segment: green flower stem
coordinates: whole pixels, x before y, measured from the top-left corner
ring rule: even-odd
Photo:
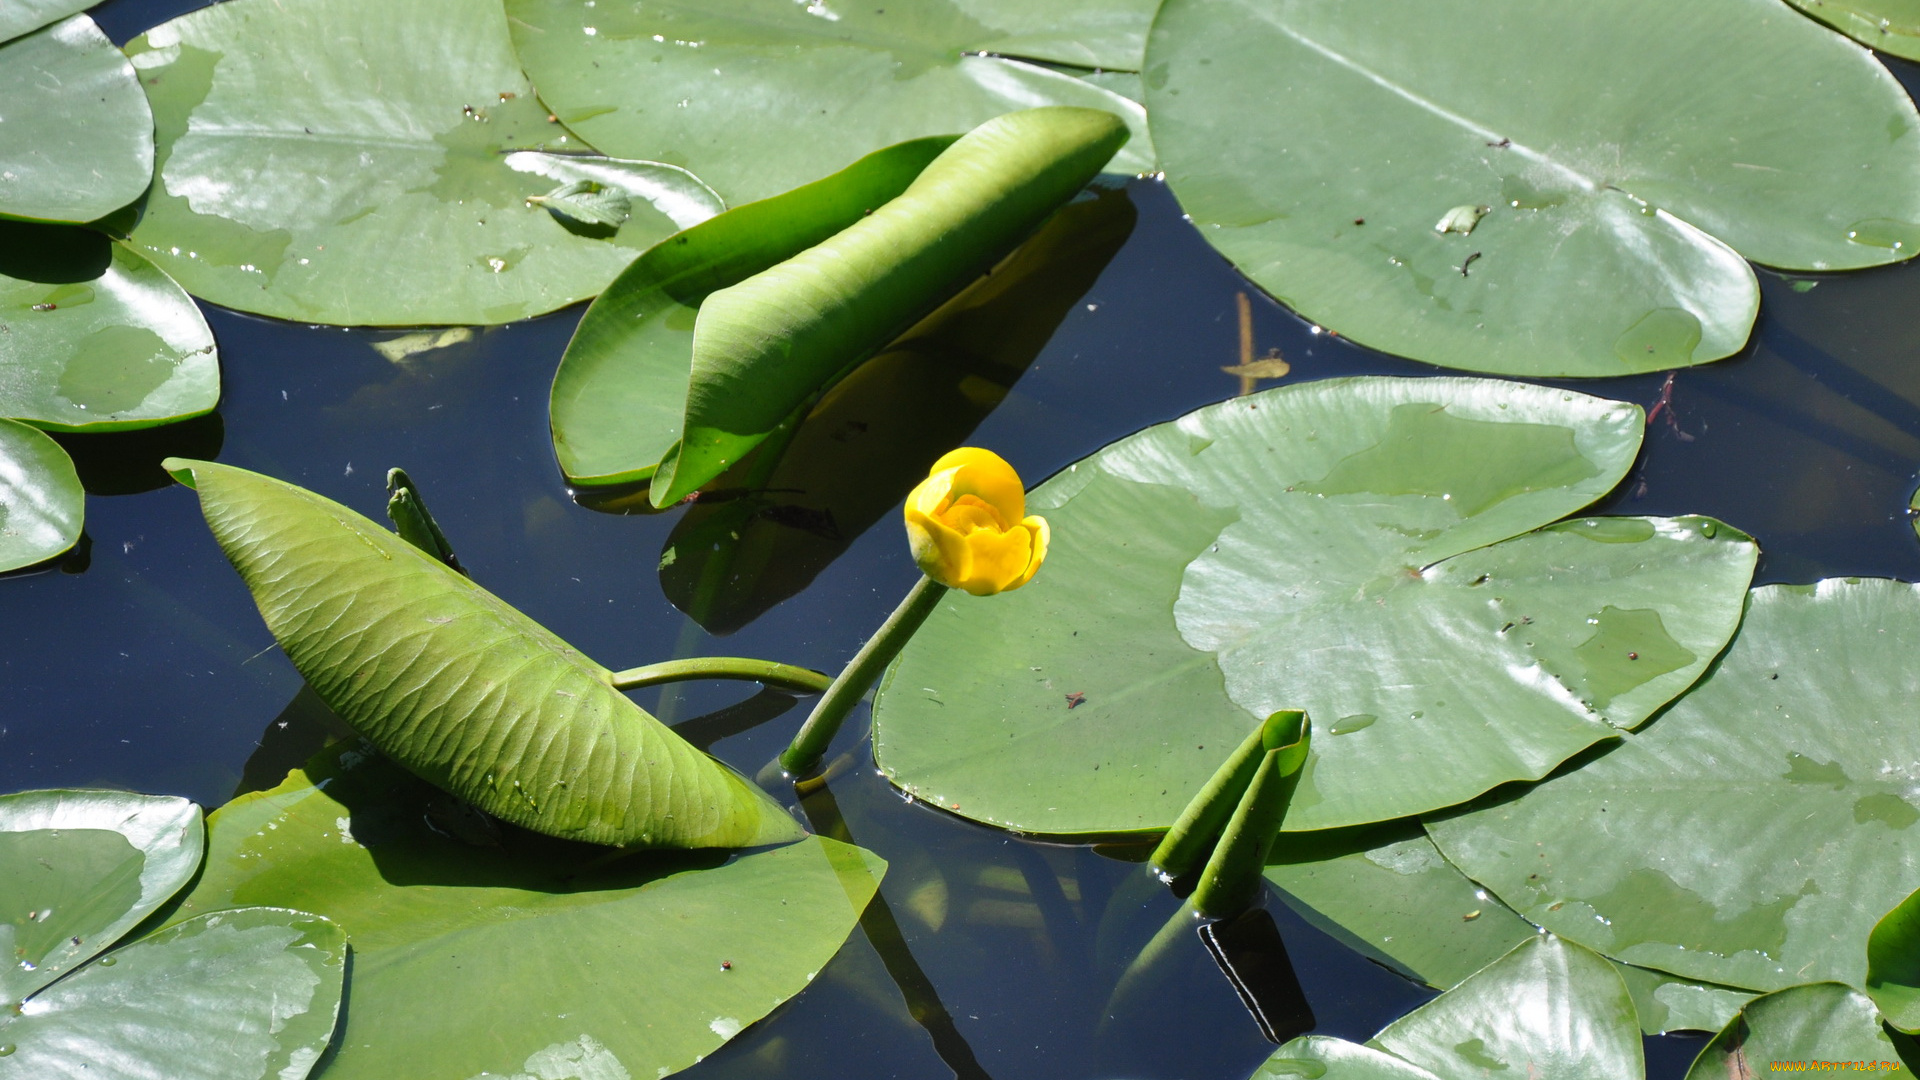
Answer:
[[[934,609],[948,588],[924,576],[833,682],[778,761],[791,776],[803,775],[816,765],[844,719]]]
[[[775,688],[806,693],[820,693],[828,689],[833,682],[824,674],[792,665],[747,658],[721,657],[697,657],[662,662],[613,673],[609,679],[615,689],[625,691],[673,682],[703,679],[724,679],[756,681]]]

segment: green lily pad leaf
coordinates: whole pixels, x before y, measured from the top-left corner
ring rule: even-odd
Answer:
[[[750,278],[834,236],[900,194],[956,136],[918,139],[874,152],[833,175],[768,199],[735,207],[647,250],[590,305],[564,354],[551,392],[550,415],[556,456],[570,483],[607,486],[647,479],[681,437],[697,311],[708,294]]]
[[[1306,919],[1362,955],[1411,979],[1442,989],[1450,988],[1537,934],[1537,930],[1459,872],[1440,855],[1417,822],[1400,821],[1347,829],[1285,835],[1269,855],[1265,875],[1286,903]]]
[[[1751,991],[1688,980],[1671,974],[1612,961],[1634,1001],[1643,1033],[1654,1035],[1684,1031],[1718,1032],[1756,995]]]
[[[0,955],[9,959],[0,969],[0,1007],[14,1005],[107,948],[185,885],[200,864],[204,843],[199,807],[184,799],[109,791],[47,790],[0,796],[0,915]]]
[[[1537,929],[1446,861],[1415,821],[1401,821],[1348,829],[1287,835],[1276,845],[1265,874],[1283,900],[1311,923],[1364,956],[1407,977],[1441,989],[1451,987],[1537,933]],[[1644,1033],[1721,1029],[1753,992],[1711,985],[1615,962],[1633,1000]]]
[[[153,175],[155,147],[152,115],[133,67],[90,17],[75,15],[0,46],[0,100],[8,104],[0,120],[0,216],[74,223],[99,219],[140,197]]]
[[[741,847],[795,840],[804,832],[765,792],[687,743],[611,687],[611,673],[439,560],[347,508],[298,487],[239,469],[205,462],[168,458],[167,470],[191,477],[214,535],[249,586],[269,628],[305,680],[342,719],[420,777],[500,818],[550,835],[594,843],[646,847]]]
[[[11,0],[5,9],[0,11],[0,43],[90,8],[98,0]],[[1140,43],[1144,46],[1144,25]]]
[[[727,860],[721,853],[643,853],[608,862],[603,852],[499,826],[351,742],[327,750],[272,791],[244,796],[210,816],[208,868],[174,918],[238,903],[289,903],[320,912],[346,928],[355,949],[351,1006],[327,1080],[465,1080],[477,1076],[655,1077],[686,1068],[807,985],[854,928],[885,867],[881,860],[857,848],[820,838]]]
[[[1795,8],[1876,50],[1910,60],[1920,61],[1920,12],[1907,0],[1788,0]]]
[[[1757,551],[1748,537],[1709,519],[1594,518],[1543,527],[1613,488],[1635,457],[1644,424],[1637,407],[1558,390],[1475,380],[1362,378],[1284,387],[1209,407],[1117,442],[1042,485],[1028,502],[1053,528],[1048,564],[1029,586],[982,604],[947,598],[894,664],[875,705],[875,757],[898,786],[980,821],[1042,834],[1095,834],[1166,829],[1226,752],[1265,716],[1292,707],[1326,719],[1284,827],[1302,831],[1382,821],[1455,804],[1508,780],[1540,777],[1580,750],[1639,724],[1698,677],[1735,629]]]
[[[716,477],[786,422],[814,395],[988,271],[1086,185],[1128,137],[1125,126],[1110,111],[1050,106],[1010,113],[982,124],[947,147],[896,197],[816,246],[705,298],[695,323],[690,377],[680,443],[660,463],[650,491],[655,508],[673,504]]]
[[[1721,1080],[1728,1077],[1758,1076],[1772,1070],[1773,1063],[1794,1062],[1798,1071],[1893,1071],[1902,1068],[1901,1059],[1891,1039],[1883,1032],[1872,1002],[1856,990],[1833,982],[1795,986],[1754,999],[1704,1048],[1688,1072],[1686,1080]]]
[[[0,418],[0,573],[42,562],[70,548],[79,539],[84,511],[84,491],[71,457],[47,435],[27,425]]]
[[[1920,1030],[1920,892],[1915,892],[1887,913],[1875,926],[1868,938],[1868,967],[1865,988],[1891,1025],[1910,1034]]]
[[[855,5],[833,0],[713,0],[695,5],[606,0],[591,9],[573,0],[508,0],[506,10],[520,60],[559,120],[609,153],[671,162],[695,172],[733,205],[770,197],[838,169],[848,161],[902,140],[969,129],[1006,112],[1055,103],[1103,110],[1125,117],[1135,136],[1109,168],[1132,173],[1154,168],[1139,104],[1074,77],[1028,62],[977,53],[1027,48],[1036,57],[1127,68],[1137,67],[1139,37],[1153,6],[1146,0],[1035,6],[1000,0],[955,4],[937,0]]]
[[[1410,1080],[1432,1076],[1441,1080],[1479,1080],[1490,1075],[1536,1076],[1589,1080],[1617,1080],[1644,1075],[1642,1043],[1632,1000],[1611,964],[1593,952],[1550,935],[1535,935],[1458,985],[1385,1028],[1362,1048],[1323,1037],[1298,1038],[1279,1048],[1255,1078],[1325,1077],[1329,1080]]]
[[[339,1013],[347,949],[341,929],[327,920],[301,912],[249,906],[195,918],[128,945],[66,977],[29,999],[19,1014],[0,1021],[0,1036],[11,1052],[0,1060],[0,1080],[40,1080],[45,1077],[83,1075],[107,1080],[145,1080],[158,1076],[232,1080],[302,1080],[326,1048]]]
[[[1451,990],[1380,1031],[1368,1044],[1420,1065],[1442,1077],[1479,1077],[1503,1068],[1570,1080],[1615,1080],[1644,1074],[1642,1040],[1631,999],[1618,974],[1600,955],[1551,935],[1537,935]]]
[[[1878,918],[1920,886],[1920,860],[1909,831],[1920,819],[1912,794],[1920,737],[1907,718],[1920,684],[1905,645],[1920,636],[1920,596],[1912,584],[1852,579],[1755,589],[1739,633],[1712,673],[1648,727],[1589,764],[1480,810],[1427,821],[1429,832],[1448,859],[1531,921],[1627,962],[1726,985],[1769,991],[1811,979],[1864,984],[1870,933]]]
[[[147,427],[206,414],[217,405],[221,386],[213,334],[196,305],[166,274],[138,254],[88,231],[70,227],[0,223],[0,243],[11,247],[0,269],[0,314],[9,333],[0,337],[0,415],[59,431],[114,431]],[[75,270],[71,252],[97,248],[104,265]]]
[[[1168,0],[1151,34],[1146,76],[1152,132],[1170,183],[1200,231],[1247,275],[1302,314],[1366,345],[1448,367],[1533,376],[1605,376],[1699,364],[1735,353],[1746,343],[1758,306],[1757,282],[1742,257],[1780,268],[1834,270],[1896,262],[1920,252],[1920,114],[1898,82],[1870,56],[1806,20],[1782,17],[1771,0],[1719,0],[1683,5],[1627,0],[1599,5],[1536,5],[1492,19],[1472,0],[1354,5],[1325,0]],[[1435,230],[1435,222],[1460,206],[1492,208],[1470,232]],[[1699,63],[1703,51],[1740,58],[1732,67]]]
[[[596,294],[646,246],[719,210],[718,198],[694,177],[673,165],[595,157],[548,116],[514,59],[500,6],[483,0],[397,5],[375,0],[235,0],[198,10],[148,31],[127,46],[153,104],[159,142],[159,174],[131,242],[200,298],[245,311],[319,323],[387,325],[500,323],[539,314]],[[591,181],[629,196],[633,214],[612,234],[582,235],[528,200],[574,181]]]
[[[1329,1036],[1303,1036],[1290,1041],[1277,1051],[1250,1076],[1248,1080],[1442,1080],[1429,1071],[1386,1052]]]

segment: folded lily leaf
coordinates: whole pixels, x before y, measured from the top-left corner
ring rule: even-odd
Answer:
[[[341,505],[294,486],[231,466],[174,458],[165,467],[198,489],[208,524],[251,590],[271,631],[295,666],[333,710],[386,754],[419,776],[500,818],[549,835],[596,843],[641,847],[741,847],[795,840],[804,833],[764,792],[682,740],[611,687],[608,671],[434,557]]]
[[[676,502],[712,478],[758,443],[813,394],[985,272],[1091,180],[1127,139],[1127,128],[1116,115],[1098,110],[1056,106],[1010,113],[973,129],[937,157],[900,196],[820,245],[706,299],[695,324],[691,380],[680,446],[662,461],[650,493],[656,508]]]
[[[696,311],[708,294],[744,280],[828,239],[898,195],[957,137],[942,136],[911,140],[871,153],[836,174],[768,199],[739,206],[683,231],[643,252],[589,307],[563,357],[551,393],[550,413],[555,453],[570,482],[597,487],[646,480],[679,439]]]

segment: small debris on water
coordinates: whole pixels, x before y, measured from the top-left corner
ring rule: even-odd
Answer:
[[[1068,709],[1071,710],[1086,702],[1086,694],[1079,692],[1070,692],[1065,695]]]

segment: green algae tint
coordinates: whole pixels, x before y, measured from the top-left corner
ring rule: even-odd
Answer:
[[[1843,789],[1852,781],[1840,763],[1829,761],[1820,761],[1790,750],[1786,756],[1788,771],[1781,776],[1789,782],[1797,784],[1829,785],[1838,790]]]
[[[1534,649],[1542,665],[1594,710],[1603,712],[1616,698],[1663,675],[1695,663],[1696,654],[1679,643],[1668,632],[1658,611],[1650,609],[1625,609],[1608,605],[1585,620],[1594,630],[1583,642],[1569,649],[1542,639]]]
[[[1896,830],[1904,830],[1920,820],[1920,811],[1899,796],[1889,793],[1876,793],[1859,798],[1853,805],[1853,817],[1856,823],[1864,824],[1870,821],[1877,821]]]
[[[1849,227],[1846,235],[1849,241],[1860,245],[1886,249],[1903,254],[1911,253],[1920,247],[1920,224],[1891,219],[1870,219],[1858,222]]]
[[[1600,474],[1597,465],[1577,449],[1572,428],[1544,424],[1495,422],[1459,418],[1448,412],[1444,404],[1410,403],[1395,406],[1381,442],[1342,459],[1318,482],[1297,485],[1298,490],[1324,495],[1429,496],[1448,501],[1462,518],[1469,517],[1524,493],[1571,486]],[[1497,470],[1462,470],[1458,463],[1481,455],[1490,442],[1495,442],[1522,467]]]
[[[1656,532],[1655,524],[1647,518],[1608,517],[1604,518],[1589,518],[1549,526],[1547,531],[1563,532],[1593,541],[1605,543],[1637,543],[1652,539]],[[1713,533],[1704,534],[1711,538]]]
[[[1715,952],[1727,957],[1747,951],[1775,961],[1780,960],[1788,935],[1786,916],[1804,898],[1821,892],[1810,877],[1797,890],[1765,903],[1756,903],[1728,913],[1694,891],[1682,887],[1657,868],[1642,868],[1631,871],[1611,889],[1584,902],[1604,925],[1603,935],[1612,939],[1607,952],[1621,958],[1658,965],[1660,954],[1676,946],[1658,936],[1641,937],[1615,923],[1619,912],[1660,912],[1665,919],[1701,929],[1695,941],[1712,941],[1711,946],[1677,946],[1691,952]],[[1652,951],[1635,953],[1638,946],[1652,946]]]
[[[1335,736],[1347,734],[1361,730],[1371,726],[1379,719],[1373,714],[1360,713],[1342,717],[1329,728],[1328,733]]]
[[[64,828],[0,833],[0,881],[6,882],[7,911],[0,917],[0,940],[7,943],[7,960],[40,966],[69,939],[74,926],[106,926],[138,904],[142,896],[141,876],[146,860],[144,854],[117,831],[87,828]],[[56,911],[61,918],[53,922],[44,915]]]
[[[1615,342],[1613,350],[1630,372],[1653,371],[1690,365],[1702,338],[1702,324],[1692,312],[1677,308],[1661,308],[1648,313],[1633,324]]]

